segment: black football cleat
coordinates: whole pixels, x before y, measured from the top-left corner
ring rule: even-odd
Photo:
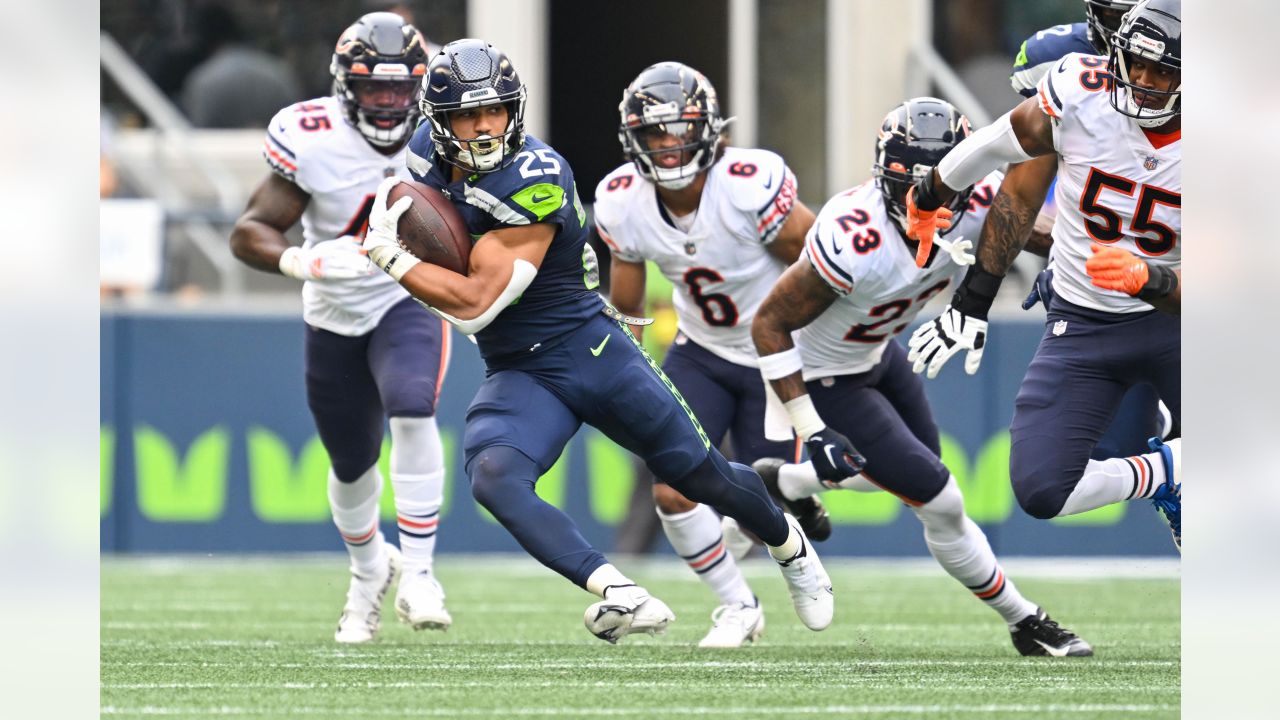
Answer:
[[[812,541],[824,541],[831,536],[832,527],[829,515],[821,501],[815,496],[794,500],[786,499],[780,491],[778,483],[779,468],[786,462],[777,458],[763,458],[752,464],[752,469],[761,477],[768,492],[788,512],[796,518],[805,534]]]
[[[1028,616],[1017,623],[1011,633],[1013,645],[1023,656],[1082,657],[1093,655],[1093,650],[1088,643],[1050,618],[1042,608],[1037,608],[1036,613]]]

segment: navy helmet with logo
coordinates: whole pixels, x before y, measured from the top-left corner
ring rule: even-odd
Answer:
[[[1119,27],[1123,15],[1136,4],[1137,0],[1084,0],[1087,25],[1087,38],[1099,55],[1107,55],[1110,50],[1110,37]]]
[[[1181,112],[1181,39],[1180,0],[1141,0],[1124,17],[1118,30],[1112,37],[1108,69],[1112,76],[1111,103],[1116,110],[1134,119],[1142,127],[1158,127]],[[1131,81],[1130,70],[1136,60],[1156,70],[1156,84],[1166,83],[1164,87],[1141,87]]]
[[[350,123],[372,144],[379,147],[393,147],[407,139],[417,123],[419,111],[418,105],[421,89],[419,80],[427,71],[428,51],[426,41],[418,30],[394,13],[377,12],[364,15],[344,31],[337,42],[329,69],[334,79],[334,90]]]
[[[881,191],[888,212],[905,236],[906,220],[906,192],[913,184],[936,166],[949,151],[970,135],[969,120],[948,102],[932,97],[918,97],[907,100],[889,112],[885,117],[877,137],[872,172],[877,186]],[[967,207],[972,189],[968,187],[959,193],[946,205],[957,215]]]
[[[506,54],[480,39],[462,39],[450,43],[431,59],[424,82],[420,109],[431,127],[430,135],[436,151],[442,159],[469,172],[489,172],[508,166],[525,140],[524,119],[526,89]],[[453,133],[449,117],[452,111],[496,105],[506,105],[508,121],[501,135],[461,140]]]
[[[723,119],[715,88],[701,72],[679,62],[661,62],[644,69],[624,91],[619,108],[621,119],[618,135],[625,157],[633,162],[641,176],[663,187],[674,190],[688,186],[698,174],[712,165],[717,158],[724,128],[732,119]],[[658,157],[680,152],[680,158],[672,167],[664,167]],[[677,138],[678,145],[662,145],[655,142],[669,135]]]

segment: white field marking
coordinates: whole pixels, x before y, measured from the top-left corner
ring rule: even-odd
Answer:
[[[103,683],[102,690],[242,690],[246,689],[280,691],[297,690],[374,690],[494,688],[494,681],[412,681],[339,683],[321,682],[259,683],[225,682],[190,683],[184,682],[132,683]],[[969,678],[883,678],[841,674],[841,688],[856,688],[860,690],[982,690],[999,692],[1027,688],[1042,689],[1043,678],[1026,678],[1021,682],[974,682]],[[685,692],[689,686],[686,680],[658,681],[624,681],[519,680],[503,679],[501,688],[546,689],[574,688],[591,689],[672,689]],[[1110,682],[1097,682],[1096,678],[1080,684],[1054,682],[1053,691],[1087,691],[1116,689],[1137,690],[1153,690],[1179,687],[1179,681],[1176,677],[1169,682],[1144,682],[1136,685],[1132,679],[1118,678]],[[777,687],[777,681],[744,681],[720,679],[717,683],[717,690],[738,689],[763,689]]]
[[[203,573],[223,571],[236,574],[257,570],[276,572],[280,582],[287,583],[288,571],[331,569],[340,574],[347,564],[345,553],[302,553],[273,555],[107,555],[100,562],[107,575],[115,568],[159,576],[188,575],[195,566]],[[1005,556],[1000,559],[1006,573],[1014,577],[1068,580],[1127,579],[1176,579],[1180,577],[1180,559],[1176,557],[1041,557]],[[508,553],[485,553],[442,557],[437,565],[446,583],[454,571],[471,573],[493,571],[516,577],[551,580],[558,577],[527,555]],[[871,558],[823,557],[826,569],[857,574],[876,573],[907,576],[936,576],[942,571],[931,557],[923,556],[906,558]],[[617,565],[632,573],[688,579],[689,572],[686,564],[674,556],[612,556]],[[738,563],[748,575],[777,577],[776,564],[764,557],[752,557]]]
[[[1180,667],[1180,660],[1092,660],[1081,662],[1028,662],[1019,658],[983,660],[863,660],[853,659],[820,661],[778,660],[641,662],[622,657],[597,656],[589,660],[593,670],[725,669],[796,672],[801,669],[827,667],[848,670],[870,667],[956,667],[961,668],[984,667],[1011,667],[1021,665],[1041,671],[1051,669],[1073,670],[1077,668],[1139,668]],[[526,672],[561,669],[581,670],[584,660],[541,660],[534,668],[525,662],[507,663],[434,661],[427,663],[409,663],[353,662],[325,664],[326,669],[462,670],[509,670]],[[113,665],[133,667],[178,667],[195,668],[218,667],[294,669],[315,667],[314,663],[284,663],[241,661],[232,662],[216,661],[183,662],[178,661],[125,661]]]
[[[132,714],[137,715],[249,715],[262,717],[283,715],[390,716],[402,717],[408,714],[419,717],[493,716],[496,711],[505,716],[635,716],[652,717],[656,712],[666,716],[693,715],[712,716],[775,715],[868,715],[907,714],[911,715],[1016,713],[1037,715],[1054,714],[1145,713],[1176,711],[1180,706],[1169,704],[1090,704],[1070,705],[1060,704],[910,705],[893,704],[879,705],[775,706],[725,707],[699,706],[674,706],[663,704],[642,708],[509,707],[499,708],[434,708],[414,707],[410,712],[400,708],[375,708],[283,707],[279,708],[223,706],[215,707],[149,706],[127,707],[108,705],[101,708],[102,715]]]

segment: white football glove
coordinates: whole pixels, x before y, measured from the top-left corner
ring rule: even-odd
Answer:
[[[368,226],[363,245],[368,254],[369,259],[379,268],[385,271],[398,281],[418,260],[399,245],[397,228],[399,217],[411,206],[412,200],[408,197],[401,198],[390,209],[386,206],[388,195],[392,187],[402,181],[395,176],[384,179],[377,189],[371,209]]]
[[[309,248],[291,247],[285,250],[279,261],[279,269],[285,276],[308,281],[351,279],[369,275],[375,271],[357,237],[344,236],[339,238],[318,243]]]
[[[927,378],[934,379],[942,366],[954,355],[962,350],[968,350],[965,362],[965,372],[971,375],[976,373],[981,362],[988,325],[987,321],[967,316],[948,305],[938,317],[917,329],[910,338],[908,360],[913,362],[913,372],[919,374],[927,368]]]
[[[960,236],[953,241],[949,241],[940,237],[936,238],[934,243],[951,256],[952,261],[961,266],[973,265],[976,261],[976,256],[968,251],[973,247],[972,242],[967,240]]]

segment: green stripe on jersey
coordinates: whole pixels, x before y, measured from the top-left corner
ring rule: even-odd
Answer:
[[[537,218],[536,222],[541,222],[548,216],[561,208],[565,202],[565,191],[557,185],[550,183],[540,183],[525,188],[511,197],[511,200],[531,213]]]

